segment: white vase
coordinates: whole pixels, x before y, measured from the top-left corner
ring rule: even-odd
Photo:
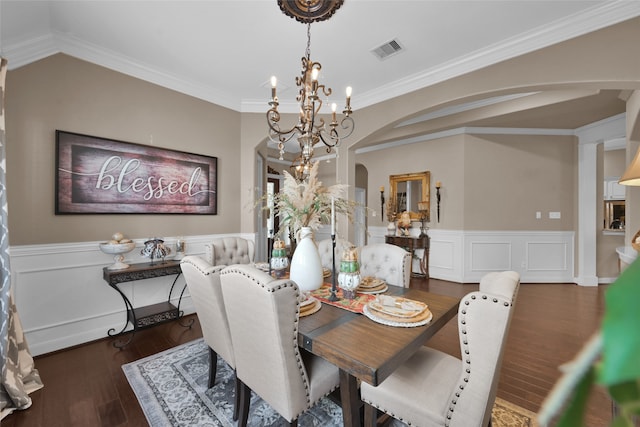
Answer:
[[[298,242],[291,261],[290,268],[290,279],[296,283],[301,291],[305,292],[317,289],[321,287],[323,282],[323,271],[319,253],[313,238],[313,230],[307,226],[300,229]]]
[[[391,221],[390,221],[387,226],[387,235],[390,236],[395,236],[396,232],[396,227],[395,222]]]

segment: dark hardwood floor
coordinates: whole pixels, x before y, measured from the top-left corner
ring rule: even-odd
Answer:
[[[113,347],[111,338],[100,340],[70,349],[36,357],[35,362],[46,387],[32,394],[33,404],[31,408],[10,415],[2,421],[2,427],[147,426],[146,420],[122,371],[121,365],[156,353],[200,337],[201,331],[197,318],[192,329],[185,329],[176,322],[167,323],[138,332],[130,345],[121,351]],[[498,396],[537,413],[542,402],[560,375],[558,367],[572,358],[598,326],[603,314],[605,286],[586,288],[570,284],[523,284],[520,288],[502,367]],[[586,427],[601,427],[609,424],[611,411],[610,401],[604,392],[597,389],[589,403]],[[413,278],[411,286],[442,294],[460,296],[477,289],[477,285]],[[460,355],[455,318],[429,341],[430,346],[454,355]]]

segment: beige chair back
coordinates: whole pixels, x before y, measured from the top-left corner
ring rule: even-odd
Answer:
[[[306,369],[298,345],[297,336],[300,292],[295,282],[288,280],[275,280],[269,275],[249,265],[235,265],[226,268],[221,272],[222,291],[224,296],[236,358],[236,371],[239,379],[261,397],[288,421],[295,419],[309,406],[311,389]]]
[[[331,270],[332,268],[333,257],[332,252],[332,240],[330,239],[320,240],[317,245],[321,260],[322,266],[324,268]],[[335,256],[335,262],[336,272],[339,272],[340,263],[344,250],[353,246],[348,240],[340,239],[336,239]]]
[[[223,237],[214,239],[211,243],[205,244],[205,260],[211,264],[216,266],[221,265],[249,264],[254,262],[255,252],[255,247],[253,241],[238,237]]]
[[[233,368],[235,368],[235,359],[220,281],[220,272],[223,266],[213,266],[197,256],[186,256],[181,261],[180,265],[187,284],[188,290],[196,310],[205,342]]]
[[[462,358],[462,370],[459,380],[450,397],[451,404],[446,415],[451,416],[448,427],[466,427],[470,425],[468,420],[483,420],[482,426],[488,425],[496,395],[500,368],[515,301],[519,287],[520,275],[516,272],[508,271],[497,273],[490,273],[483,277],[480,283],[479,291],[468,294],[461,301],[458,314],[458,324]]]
[[[365,245],[360,250],[359,258],[360,262],[360,273],[362,277],[371,276],[385,280],[388,284],[403,287],[409,287],[411,276],[411,254],[402,248],[394,245],[383,243]]]

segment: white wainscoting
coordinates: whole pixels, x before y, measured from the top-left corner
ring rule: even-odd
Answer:
[[[98,241],[60,244],[17,246],[11,247],[12,284],[19,315],[32,353],[38,355],[106,337],[109,329],[121,330],[126,320],[125,306],[120,295],[103,280],[103,268],[112,263],[112,257],[99,251]],[[447,230],[428,230],[431,239],[430,262],[430,277],[459,283],[476,282],[487,272],[497,270],[514,270],[520,272],[522,282],[574,282],[574,232],[478,232]],[[120,288],[136,307],[166,301],[174,276],[166,276],[121,284]],[[216,237],[237,236],[255,240],[254,234],[197,235],[186,238],[187,255],[204,255],[204,244]],[[368,243],[383,243],[386,227],[369,227]],[[139,254],[144,240],[136,240],[136,248],[126,256],[126,262],[148,262]],[[194,313],[194,307],[186,290],[179,308],[187,314]],[[172,294],[172,303],[176,304],[185,281],[180,277]],[[166,238],[165,242],[171,247],[175,246],[175,238]],[[419,271],[418,263],[414,261],[414,271]]]
[[[429,275],[434,278],[461,283],[477,283],[485,273],[493,271],[512,270],[520,273],[522,282],[549,283],[574,283],[574,232],[552,231],[470,231],[433,229],[428,231],[430,238]],[[369,243],[384,242],[386,227],[369,227]],[[414,271],[419,271],[416,262],[414,260]],[[421,256],[420,250],[416,255]]]
[[[103,280],[103,268],[113,262],[113,257],[100,251],[97,242],[17,246],[10,247],[13,290],[18,311],[30,349],[35,356],[106,337],[110,327],[120,331],[126,323],[126,312],[124,303],[120,295]],[[118,285],[135,307],[166,301],[175,276],[166,276]],[[254,240],[254,234],[198,235],[186,238],[186,255],[204,255],[204,245],[216,237],[237,236]],[[136,240],[136,248],[126,255],[125,263],[149,262],[139,254],[145,240]],[[179,308],[189,315],[195,311],[187,289]],[[177,305],[180,293],[186,282],[180,276],[172,293],[172,304]],[[165,243],[174,250],[176,238],[166,238]]]

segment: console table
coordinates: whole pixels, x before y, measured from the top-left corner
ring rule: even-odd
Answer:
[[[385,236],[385,242],[394,245],[407,249],[411,254],[412,261],[416,249],[424,249],[423,255],[420,261],[420,266],[421,274],[419,276],[429,278],[429,251],[430,239],[428,235],[424,234],[418,237],[404,236]],[[413,276],[418,274],[412,272]]]
[[[186,288],[186,282],[181,291],[177,307],[170,302],[175,285],[181,274],[180,261],[174,260],[158,261],[151,263],[140,263],[130,264],[129,268],[118,270],[109,270],[107,266],[103,268],[103,278],[109,285],[118,292],[124,301],[127,312],[127,318],[122,330],[116,333],[114,328],[109,329],[107,333],[110,337],[117,336],[130,332],[131,334],[126,342],[122,343],[114,340],[113,345],[118,348],[123,348],[131,342],[137,330],[179,318],[183,314],[179,309],[182,298]],[[167,301],[160,303],[134,308],[131,302],[117,285],[121,283],[172,275],[176,275],[170,289]],[[126,332],[129,322],[133,326],[132,330]],[[194,320],[182,326],[190,328]]]

